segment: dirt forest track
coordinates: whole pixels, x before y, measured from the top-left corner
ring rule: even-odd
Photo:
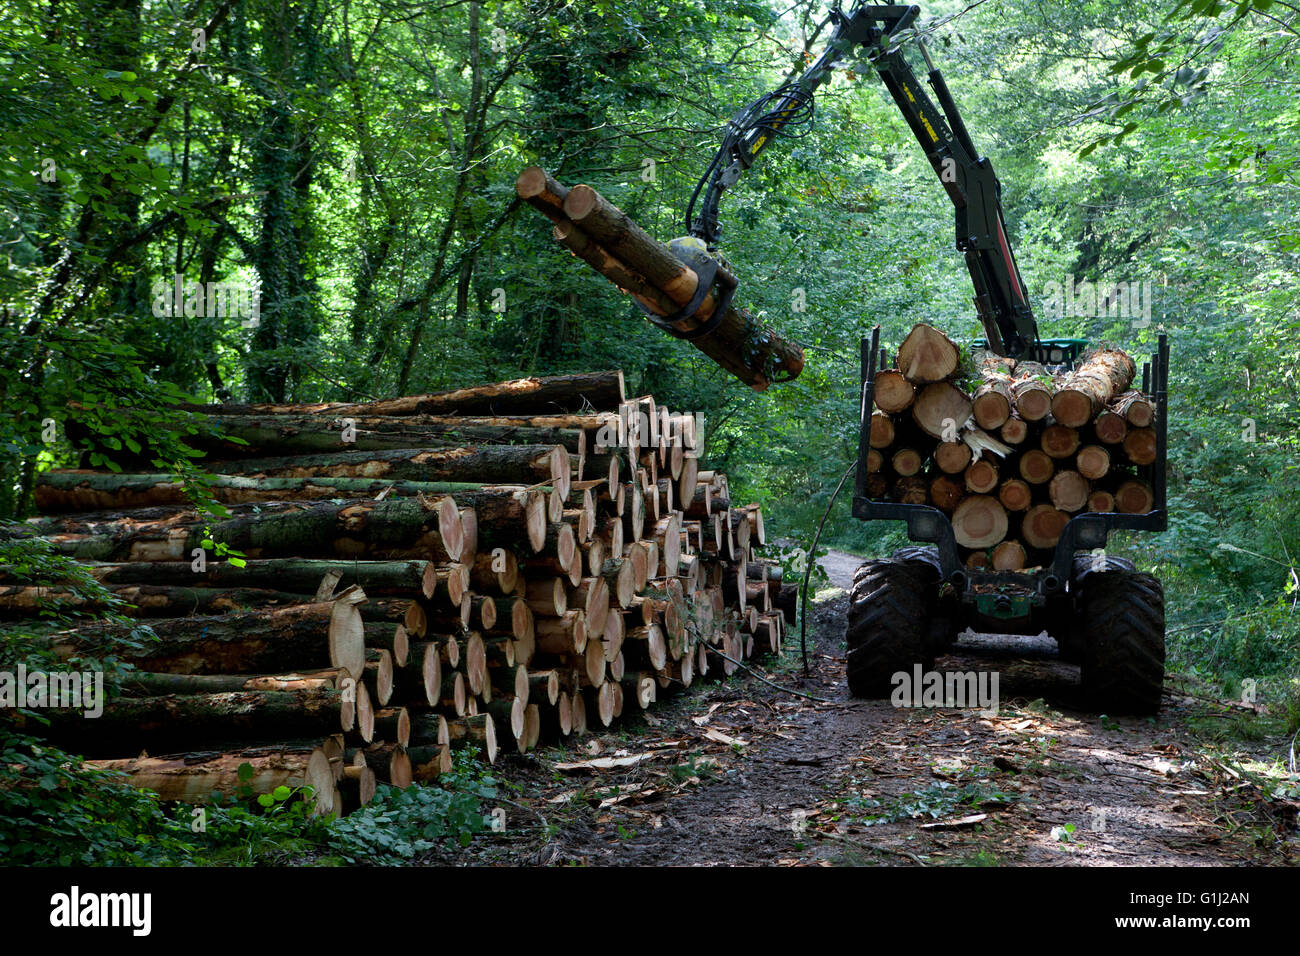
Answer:
[[[589,738],[585,744],[508,757],[498,770],[522,794],[506,807],[511,823],[498,839],[478,843],[481,863],[559,865],[1048,865],[1294,865],[1297,847],[1296,800],[1264,789],[1239,766],[1286,755],[1285,737],[1208,747],[1201,728],[1210,714],[1238,720],[1232,705],[1168,690],[1158,719],[1111,718],[1072,710],[1071,668],[1043,657],[1053,646],[1048,638],[1028,648],[994,640],[965,641],[935,665],[941,669],[995,668],[1001,675],[1001,707],[994,717],[972,710],[895,708],[887,701],[852,700],[845,687],[843,633],[848,596],[839,590],[822,594],[809,621],[813,677],[802,678],[794,629],[792,654],[767,676],[780,685],[826,702],[793,696],[745,675],[687,694],[621,733]],[[859,558],[834,552],[826,564],[833,584],[844,586]]]

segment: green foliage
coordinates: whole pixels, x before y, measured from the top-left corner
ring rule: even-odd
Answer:
[[[255,794],[249,784],[251,765],[241,766],[238,793],[214,798],[199,807],[163,804],[153,793],[121,784],[121,774],[85,766],[80,760],[24,736],[7,733],[0,726],[0,857],[9,865],[101,866],[106,865],[279,865],[302,860],[355,865],[403,863],[440,846],[464,847],[490,827],[483,804],[498,797],[496,783],[471,756],[458,755],[455,772],[443,776],[437,786],[414,785],[404,790],[382,786],[373,802],[338,821],[309,815],[312,798],[308,788],[277,787],[271,793]]]
[[[856,816],[861,813],[860,823],[869,826],[921,818],[939,819],[951,816],[960,811],[973,813],[982,806],[1011,804],[1021,799],[1019,795],[1006,793],[980,779],[961,784],[941,780],[920,791],[902,795],[895,799],[883,801],[870,798],[850,797],[844,806]]]
[[[384,785],[370,804],[332,825],[328,843],[331,852],[349,864],[401,864],[444,844],[467,847],[475,835],[491,828],[483,810],[483,802],[498,798],[497,783],[467,751],[457,753],[454,771],[440,777],[438,786],[413,785],[403,790]]]

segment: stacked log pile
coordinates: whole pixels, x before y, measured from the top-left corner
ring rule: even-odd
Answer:
[[[700,469],[695,419],[658,406],[651,396],[626,399],[620,372],[521,381],[364,404],[194,407],[208,424],[191,441],[210,455],[208,496],[225,510],[217,517],[197,509],[172,475],[82,470],[48,472],[39,478],[32,531],[83,564],[140,621],[45,626],[51,649],[64,657],[89,653],[147,623],[159,638],[112,646],[138,670],[98,720],[58,711],[41,734],[172,799],[190,800],[237,787],[239,766],[252,764],[254,786],[311,785],[319,813],[341,812],[369,801],[379,781],[405,786],[448,771],[453,747],[471,747],[493,762],[501,747],[519,751],[605,726],[702,677],[730,675],[750,655],[781,652],[783,632],[794,612],[793,586],[781,583],[780,566],[754,556],[766,537],[760,509],[733,505],[725,474]],[[0,616],[39,629],[34,616],[54,610],[98,610],[74,588],[27,583],[0,569]]]
[[[920,323],[901,343],[893,366],[876,372],[867,458],[867,493],[872,499],[934,505],[950,516],[962,558],[970,569],[1021,570],[1045,565],[1069,518],[1083,511],[1143,514],[1152,508],[1154,500],[1148,472],[1157,455],[1154,399],[1133,389],[1136,364],[1122,349],[1101,349],[1083,357],[1073,371],[1053,373],[1039,364],[986,354],[972,355],[974,371],[964,367],[959,347],[938,330]]]

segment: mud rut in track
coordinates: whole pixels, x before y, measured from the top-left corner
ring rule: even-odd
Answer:
[[[1001,710],[991,719],[975,711],[895,709],[888,701],[851,700],[845,683],[842,635],[848,599],[842,594],[816,604],[809,630],[816,643],[813,678],[803,679],[794,657],[770,674],[777,683],[833,702],[818,703],[784,694],[742,674],[678,696],[646,722],[587,744],[504,758],[500,776],[520,785],[507,835],[481,845],[479,862],[586,865],[1188,865],[1291,863],[1297,847],[1294,810],[1260,814],[1235,781],[1202,752],[1185,724],[1196,705],[1173,697],[1157,719],[1102,718],[1070,710],[1078,671],[1049,657],[1055,645],[1047,638],[1028,648],[991,637],[962,642],[935,666],[959,670],[996,668],[1001,674]],[[834,584],[846,587],[860,559],[834,551],[825,564]],[[638,764],[594,771],[556,770],[556,764],[594,759],[638,760]],[[1253,744],[1261,754],[1275,753],[1277,740]]]

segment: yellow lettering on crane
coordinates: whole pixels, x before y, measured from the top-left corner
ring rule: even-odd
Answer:
[[[922,123],[934,142],[938,142],[938,136],[927,119],[922,114],[921,119]]]
[[[755,154],[763,145],[767,138],[766,134],[760,137],[759,137],[751,147],[751,154]]]

